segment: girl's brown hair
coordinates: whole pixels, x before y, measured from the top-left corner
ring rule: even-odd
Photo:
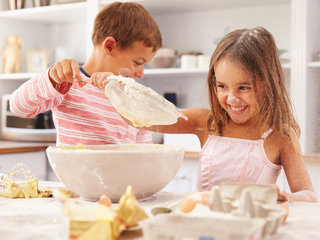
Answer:
[[[142,41],[146,47],[153,47],[153,51],[158,50],[162,45],[162,37],[158,26],[154,19],[146,9],[138,3],[128,2],[114,2],[103,8],[95,18],[94,27],[92,35],[92,41],[94,45],[99,44],[104,41],[106,37],[111,36],[117,41],[117,44],[122,50],[130,46],[137,41]]]
[[[214,68],[216,63],[220,60],[225,57],[229,60],[242,66],[250,73],[252,79],[254,92],[256,99],[262,99],[262,104],[259,104],[259,115],[257,120],[259,123],[259,130],[260,134],[266,131],[270,128],[283,134],[289,136],[293,143],[295,143],[293,134],[300,137],[300,129],[293,115],[293,111],[292,104],[286,89],[283,72],[279,58],[275,41],[271,33],[262,27],[235,30],[231,32],[224,37],[218,45],[211,58],[210,65],[210,69],[208,74],[207,81],[209,92],[209,100],[211,111],[208,119],[207,126],[209,131],[221,135],[223,128],[230,119],[229,115],[220,105],[218,101],[215,74]],[[259,96],[257,89],[257,81],[262,81],[264,90],[263,92],[264,96]]]

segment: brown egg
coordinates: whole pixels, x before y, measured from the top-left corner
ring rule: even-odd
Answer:
[[[112,203],[109,197],[108,197],[104,195],[102,196],[101,196],[98,203],[109,207],[110,205],[111,207]]]
[[[187,213],[191,212],[195,207],[196,203],[193,199],[189,198],[187,198],[182,202],[181,207],[180,206],[182,212]]]

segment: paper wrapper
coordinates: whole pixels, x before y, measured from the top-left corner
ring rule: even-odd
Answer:
[[[69,220],[69,240],[87,240],[91,239],[100,240],[112,240],[116,239],[120,236],[121,232],[130,227],[137,225],[140,220],[147,218],[147,215],[144,211],[138,204],[132,190],[131,186],[128,186],[125,194],[120,199],[117,209],[96,203],[86,204],[82,204],[74,200],[69,200],[65,202],[64,211]]]

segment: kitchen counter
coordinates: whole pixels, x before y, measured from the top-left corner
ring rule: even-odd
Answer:
[[[1,140],[0,143],[0,154],[16,153],[35,152],[39,151],[43,151],[49,146],[55,146],[55,143],[53,142],[32,142],[12,141],[7,141]]]
[[[62,211],[62,204],[57,200],[53,198],[19,199],[12,199],[0,198],[0,231],[1,239],[8,239],[23,240],[30,239],[34,240],[38,239],[63,240],[67,239],[67,221]],[[320,203],[311,203],[291,202],[289,205],[289,215],[286,222],[279,228],[277,233],[266,238],[273,240],[285,240],[320,239]],[[139,203],[148,213],[152,207],[159,206],[166,206],[186,197],[189,193],[181,193],[159,192],[149,199]],[[139,239],[143,239],[141,230],[138,229],[134,231],[127,231],[122,234],[119,239],[124,240]],[[40,186],[51,187],[63,186],[60,183],[52,182],[40,182]]]

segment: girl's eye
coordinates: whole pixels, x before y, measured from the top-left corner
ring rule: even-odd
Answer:
[[[226,86],[222,84],[217,84],[217,88],[221,88],[222,89],[226,88]]]
[[[248,90],[252,88],[249,86],[240,86],[239,89],[242,90]]]
[[[134,64],[138,66],[142,65],[142,63],[135,61],[134,60]]]

